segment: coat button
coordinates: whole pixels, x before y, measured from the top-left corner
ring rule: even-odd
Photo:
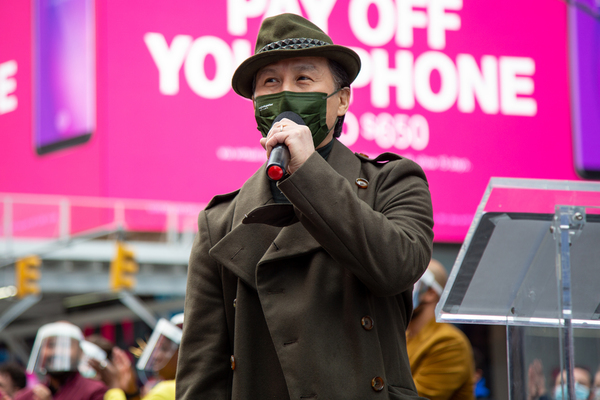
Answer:
[[[362,189],[366,189],[367,188],[369,184],[368,180],[367,180],[363,178],[357,178],[355,182],[358,187]]]
[[[234,370],[235,370],[236,365],[234,355],[231,355],[230,357],[231,369]]]
[[[384,382],[382,378],[380,377],[376,377],[371,380],[371,385],[374,391],[380,391],[384,389]]]
[[[369,316],[364,316],[361,320],[361,325],[364,329],[368,331],[372,329],[373,329],[374,323],[373,319]]]
[[[237,303],[237,299],[236,297],[233,301],[233,307],[236,308]]]

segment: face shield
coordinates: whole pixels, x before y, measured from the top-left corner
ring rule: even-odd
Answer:
[[[420,279],[414,284],[413,291],[413,310],[419,305],[419,300],[422,294],[426,292],[429,288],[433,289],[440,297],[442,295],[443,289],[440,284],[436,281],[433,273],[428,269],[427,269]]]
[[[182,328],[183,324],[184,317],[184,313],[180,313],[175,315],[170,319],[170,321],[171,323],[181,328]]]
[[[44,375],[47,373],[76,371],[79,365],[82,351],[81,352],[80,343],[83,339],[83,335],[80,329],[72,324],[59,322],[42,326],[38,331],[34,344],[27,368],[28,373],[38,372]]]
[[[96,370],[92,368],[89,364],[89,360],[94,359],[100,362],[102,366],[107,366],[107,355],[105,351],[95,344],[85,340],[83,340],[80,344],[83,353],[80,362],[78,369],[81,375],[87,378],[94,378],[96,375]]]
[[[171,322],[162,317],[158,322],[149,339],[140,357],[136,366],[140,370],[156,372],[160,371],[171,359],[179,347],[182,335],[182,330]]]

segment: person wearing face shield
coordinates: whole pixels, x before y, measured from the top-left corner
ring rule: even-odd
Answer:
[[[214,197],[199,216],[199,230],[190,255],[185,305],[185,320],[177,373],[177,396],[178,400],[273,399],[417,399],[418,395],[411,377],[404,336],[412,310],[411,290],[431,259],[433,228],[431,199],[425,174],[416,163],[389,152],[372,158],[353,152],[338,140],[351,97],[350,86],[360,71],[360,57],[350,48],[334,44],[331,38],[312,22],[294,14],[282,14],[264,19],[258,34],[254,54],[239,65],[232,78],[233,91],[251,101],[266,160],[283,143],[289,152],[289,163],[280,169],[281,174],[271,174],[266,162],[238,191]],[[223,123],[223,133],[236,128],[235,117]]]
[[[44,325],[38,330],[27,368],[28,373],[34,372],[40,376],[43,383],[37,385],[30,389],[25,389],[17,393],[13,400],[102,400],[107,388],[102,382],[83,377],[78,370],[82,356],[82,350],[80,345],[83,340],[83,334],[77,326],[67,322],[57,322]]]
[[[181,340],[183,321],[183,314],[177,314],[169,320],[163,318],[158,321],[136,365],[137,369],[156,376],[162,379],[147,394],[141,396],[140,391],[135,382],[135,378],[130,374],[131,366],[122,356],[119,348],[112,349],[115,357],[114,363],[116,368],[111,365],[103,369],[96,363],[92,364],[101,374],[111,388],[106,394],[103,400],[136,400],[140,398],[147,400],[175,400],[175,380],[179,349],[179,344]]]
[[[432,400],[445,400],[474,399],[474,361],[472,347],[467,337],[458,329],[451,324],[437,323],[435,319],[435,308],[440,298],[447,280],[447,273],[443,265],[436,260],[432,259],[427,269],[418,282],[414,285],[413,296],[414,311],[407,332],[407,347],[411,370],[419,395]]]
[[[144,396],[144,400],[175,400],[175,381],[179,351],[179,347],[181,340],[184,314],[177,314],[168,321],[164,319],[159,320],[149,339],[147,344],[137,363],[137,369],[146,371],[158,375],[162,380],[158,383]]]

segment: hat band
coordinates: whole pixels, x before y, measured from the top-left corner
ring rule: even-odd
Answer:
[[[275,50],[301,49],[322,46],[331,44],[320,40],[307,38],[290,38],[270,43],[261,48],[256,54],[268,51]]]

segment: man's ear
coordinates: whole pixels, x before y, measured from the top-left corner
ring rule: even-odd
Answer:
[[[345,115],[350,105],[351,91],[349,87],[346,87],[341,89],[338,93],[339,98],[340,102],[338,107],[337,116],[340,116]]]

